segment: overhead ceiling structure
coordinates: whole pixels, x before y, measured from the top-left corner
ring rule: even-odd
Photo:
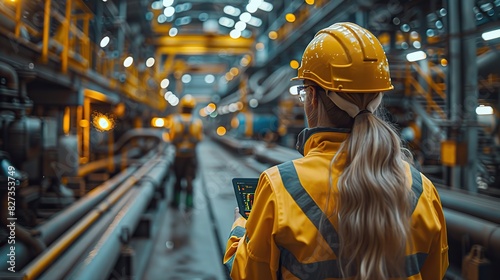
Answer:
[[[369,0],[344,1],[310,0],[291,0],[281,1],[259,0],[107,0],[98,1],[87,0],[90,5],[104,5],[114,16],[111,22],[104,21],[107,30],[109,26],[120,29],[125,22],[126,35],[132,44],[121,50],[140,52],[144,61],[150,56],[156,59],[157,80],[169,79],[164,91],[169,91],[178,96],[188,93],[195,95],[199,100],[215,101],[237,91],[239,87],[238,82],[243,75],[250,75],[264,68],[268,73],[262,77],[269,77],[272,73],[292,60],[299,60],[303,49],[319,29],[339,21],[353,21],[368,28],[377,36],[383,33],[390,34],[391,51],[388,55],[390,59],[405,61],[404,54],[414,47],[398,45],[398,32],[405,42],[412,31],[420,33],[419,41],[433,42],[430,37],[438,38],[442,45],[447,45],[446,0],[403,0],[391,1]],[[476,0],[473,12],[476,16],[478,28],[490,29],[492,24],[497,24],[498,11],[500,7],[500,0]]]
[[[198,0],[192,1],[169,0],[147,1],[148,12],[143,13],[142,9],[129,9],[138,5],[136,0],[128,0],[129,6],[127,13],[127,18],[137,20],[141,17],[145,17],[150,23],[151,33],[145,44],[153,47],[155,51],[154,56],[158,61],[156,67],[161,79],[169,79],[169,85],[167,89],[178,95],[189,93],[194,95],[199,99],[209,99],[216,93],[222,91],[228,80],[228,73],[239,71],[248,66],[254,57],[256,38],[262,34],[276,16],[276,11],[284,5],[284,1],[240,0],[233,1],[227,0],[205,1]]]

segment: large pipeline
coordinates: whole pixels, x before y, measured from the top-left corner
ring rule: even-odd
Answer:
[[[131,165],[111,179],[93,189],[83,197],[70,206],[66,209],[62,211],[45,223],[32,230],[34,237],[39,241],[48,246],[56,239],[64,233],[87,213],[99,203],[107,197],[114,191],[126,180],[134,175],[143,174],[146,170],[142,167],[139,172],[137,165]],[[18,242],[16,245],[16,267],[21,268],[25,266],[30,260],[33,254],[26,244]],[[145,129],[141,129],[128,133],[122,143],[127,143],[132,138],[140,137],[141,133],[146,137],[151,138],[156,137],[160,142],[162,139],[162,133],[159,131],[152,131]],[[9,264],[7,262],[10,246],[6,244],[0,248],[0,271],[6,271]],[[136,162],[138,165],[142,164],[151,159],[158,150],[153,148],[149,153]],[[165,146],[159,145],[158,148],[159,149]],[[128,183],[130,184],[136,183],[135,181]],[[137,181],[137,176],[133,178]]]
[[[456,190],[450,190],[437,185],[442,204],[445,208],[469,215],[482,220],[500,225],[500,201],[497,199],[478,194],[473,194]]]
[[[71,271],[88,249],[92,247],[98,238],[97,236],[101,236],[105,231],[107,226],[109,226],[122,209],[131,199],[138,194],[132,190],[125,195],[119,202],[114,205],[84,234],[54,262],[46,270],[38,279],[43,280],[67,279],[67,274]]]
[[[168,168],[169,163],[165,160],[158,163],[137,185],[137,194],[122,210],[105,232],[85,259],[69,276],[70,279],[94,279],[97,274],[106,278],[111,273],[114,267],[113,264],[117,261],[122,247],[122,243],[121,239],[123,230],[127,229],[131,235],[135,230],[143,213],[144,213],[153,197],[156,188],[163,180]]]
[[[50,266],[50,264],[54,261],[67,249],[85,232],[107,211],[116,203],[142,178],[158,163],[158,157],[163,155],[159,155],[140,168],[136,173],[131,176],[114,192],[95,208],[84,216],[78,223],[66,231],[64,235],[53,243],[49,248],[39,255],[23,269],[22,273],[25,275],[25,279],[33,279]]]
[[[117,188],[124,180],[132,175],[136,171],[137,167],[129,167],[111,179],[95,188],[86,195],[45,223],[33,230],[34,235],[42,241],[46,245],[50,244],[76,222],[80,219],[91,209]],[[16,267],[23,267],[30,259],[30,250],[24,243],[16,243]],[[8,245],[0,247],[0,271],[6,271],[8,266],[7,259],[7,255],[10,249]]]
[[[468,245],[480,245],[484,247],[486,257],[490,262],[492,275],[500,275],[500,225],[498,224],[482,220],[470,215],[444,208],[444,212],[447,226],[448,240],[449,245],[455,244],[455,247],[450,247],[450,262],[458,262],[460,266],[463,258],[467,252],[460,252],[463,248],[458,247],[457,243],[461,246]],[[464,244],[464,240],[467,240],[468,244]],[[484,280],[489,278],[480,278]]]

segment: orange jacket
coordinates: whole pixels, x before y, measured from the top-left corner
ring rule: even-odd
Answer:
[[[322,233],[318,232],[325,208],[328,189],[328,173],[330,161],[348,134],[322,128],[313,133],[305,142],[304,151],[305,157],[270,168],[262,173],[260,177],[251,214],[247,220],[239,218],[235,222],[227,244],[224,262],[231,272],[232,279],[341,279],[335,254],[338,248],[335,229],[337,221],[336,217],[330,218],[330,223],[323,223],[321,228],[327,229]],[[407,173],[412,183],[412,188],[417,198],[412,216],[411,244],[407,247],[406,272],[408,279],[443,279],[448,265],[448,250],[445,220],[437,190],[427,178],[415,169],[407,165]],[[334,167],[334,178],[342,172]]]

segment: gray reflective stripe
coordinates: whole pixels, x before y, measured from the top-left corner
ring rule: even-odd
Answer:
[[[415,209],[418,203],[418,201],[423,191],[422,178],[420,173],[417,169],[412,166],[410,166],[412,178],[412,191],[413,191],[415,195],[412,208],[412,214]]]
[[[292,274],[296,277],[300,279],[314,279],[337,278],[342,278],[337,260],[328,260],[310,263],[305,264],[298,261],[294,255],[285,248],[280,248],[280,263]],[[354,273],[350,273],[349,275],[354,275]]]
[[[310,263],[305,264],[298,261],[294,255],[285,248],[280,248],[280,254],[281,252],[280,260],[283,266],[296,277],[300,279],[314,279],[337,278],[348,278],[352,277],[357,273],[353,267],[348,271],[344,271],[344,275],[342,277],[337,260],[329,260]],[[417,254],[406,256],[405,263],[405,277],[409,277],[420,273],[420,271],[427,257],[427,253],[417,253]],[[394,278],[398,276],[390,276]]]
[[[337,232],[322,210],[318,206],[303,187],[300,182],[294,166],[292,162],[289,161],[277,166],[285,188],[289,193],[304,213],[315,226],[336,255],[338,255],[339,243]]]
[[[224,262],[224,264],[228,270],[229,272],[229,274],[232,270],[233,263],[235,258],[236,252],[235,253],[225,264]]]
[[[236,226],[230,233],[230,239],[232,235],[233,236],[240,238],[244,236],[246,232],[246,229],[240,226]],[[236,253],[236,251],[232,257],[224,264],[227,268],[229,272],[231,272],[233,264],[235,257]]]
[[[230,233],[230,237],[233,236],[235,236],[239,238],[243,237],[246,231],[246,229],[240,226],[236,226]]]
[[[413,255],[406,256],[405,267],[406,278],[407,277],[409,277],[413,275],[419,274],[428,255],[427,253],[417,253]]]

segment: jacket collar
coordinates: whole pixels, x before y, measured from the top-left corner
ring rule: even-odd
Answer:
[[[310,150],[318,146],[323,142],[331,142],[335,144],[337,151],[340,146],[340,143],[344,141],[347,137],[351,130],[350,129],[340,128],[317,127],[313,128],[307,128],[301,131],[298,136],[297,141],[296,148],[298,152],[304,156],[308,154]]]

